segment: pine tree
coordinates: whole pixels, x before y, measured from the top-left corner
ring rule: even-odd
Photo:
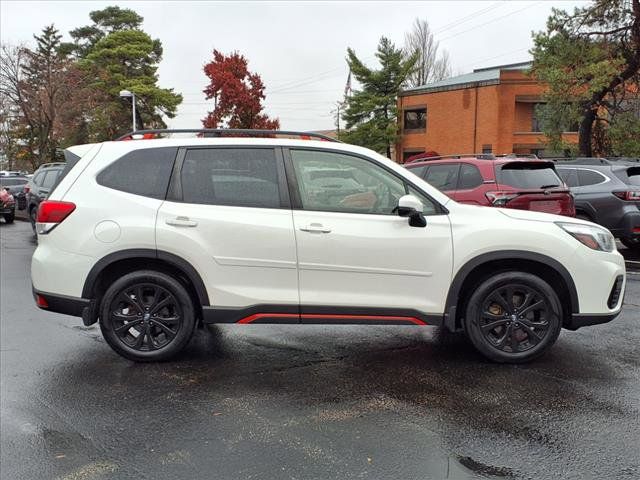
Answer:
[[[398,142],[397,109],[396,103],[399,91],[409,75],[414,70],[417,59],[415,54],[406,58],[402,50],[397,48],[389,39],[382,37],[379,42],[376,54],[380,67],[379,71],[366,67],[353,50],[349,47],[347,61],[353,76],[362,88],[354,91],[352,96],[347,99],[345,112],[343,117],[346,123],[347,130],[341,134],[340,138],[349,143],[365,146],[386,155],[391,157],[391,147]]]

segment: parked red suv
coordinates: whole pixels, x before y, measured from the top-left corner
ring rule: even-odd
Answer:
[[[541,160],[535,158],[497,157],[490,155],[457,155],[442,157],[419,159],[404,165],[408,169],[458,202],[462,203],[537,211],[568,216],[575,216],[574,200],[568,188],[558,175],[553,162]]]

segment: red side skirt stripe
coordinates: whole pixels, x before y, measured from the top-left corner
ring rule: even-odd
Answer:
[[[415,317],[408,316],[360,315],[340,315],[318,314],[291,314],[269,313],[258,313],[243,318],[235,323],[244,324],[248,324],[263,318],[289,318],[316,319],[320,320],[324,319],[329,320],[351,320],[364,322],[369,321],[409,322],[418,325],[427,325],[427,323]]]

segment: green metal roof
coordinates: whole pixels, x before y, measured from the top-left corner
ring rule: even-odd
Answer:
[[[520,63],[503,65],[479,69],[475,70],[471,73],[460,75],[428,84],[403,90],[399,96],[406,96],[416,94],[467,88],[478,86],[498,84],[501,70],[526,70],[530,68],[532,64],[531,62],[522,62]]]

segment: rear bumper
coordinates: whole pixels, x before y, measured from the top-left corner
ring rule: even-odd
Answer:
[[[91,301],[87,299],[79,298],[44,292],[32,288],[33,295],[37,306],[42,309],[48,311],[67,315],[81,317],[83,316],[83,312],[91,306]],[[38,301],[38,297],[40,297],[40,301]]]
[[[632,237],[640,235],[632,232],[634,228],[640,227],[640,211],[636,212],[630,212],[625,214],[619,224],[617,228],[611,229],[614,236],[619,238],[622,237]]]

